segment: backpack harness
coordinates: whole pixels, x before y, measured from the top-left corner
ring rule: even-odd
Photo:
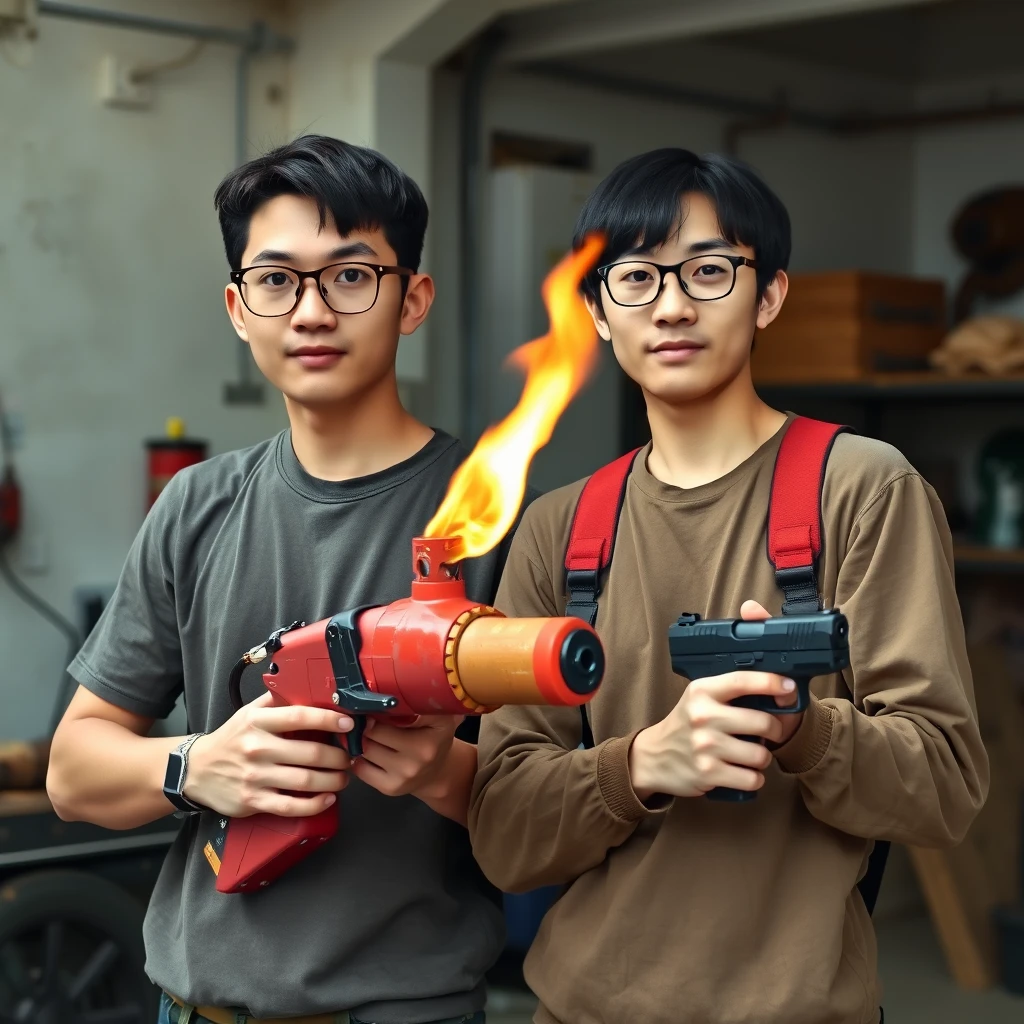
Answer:
[[[817,584],[816,564],[822,547],[821,497],[827,461],[836,436],[850,428],[798,416],[790,425],[783,438],[773,471],[767,523],[767,554],[784,597],[782,615],[820,612],[822,604]],[[565,615],[578,617],[595,626],[603,576],[610,564],[619,520],[633,463],[642,449],[638,448],[596,471],[585,484],[575,509],[565,559],[569,598]],[[865,873],[858,886],[869,914],[873,911],[881,883],[890,843],[876,840]],[[595,744],[584,706],[581,710],[584,748]]]

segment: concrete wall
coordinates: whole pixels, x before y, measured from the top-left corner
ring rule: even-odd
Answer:
[[[280,399],[270,392],[264,406],[226,407],[221,400],[222,384],[236,375],[236,339],[223,310],[222,292],[227,270],[211,200],[217,181],[234,166],[234,48],[210,45],[187,67],[160,76],[152,110],[110,110],[95,98],[100,59],[109,52],[144,61],[163,61],[186,52],[190,41],[43,17],[38,41],[31,47],[5,46],[0,66],[0,394],[24,430],[16,459],[24,491],[25,519],[22,541],[11,552],[13,564],[45,598],[70,616],[74,586],[115,581],[144,512],[144,438],[162,433],[166,416],[183,416],[191,433],[208,439],[213,453],[250,444],[280,429],[285,421]],[[32,736],[44,730],[63,664],[64,645],[56,631],[16,599],[0,581],[0,647],[5,653],[0,682],[0,736]],[[253,65],[250,138],[255,152],[285,139],[286,104],[268,99],[269,85],[288,86],[284,62],[268,58]],[[103,0],[106,6],[168,17],[245,27],[262,7],[248,0],[141,2]]]

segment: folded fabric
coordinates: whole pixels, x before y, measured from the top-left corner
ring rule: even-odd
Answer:
[[[935,367],[949,374],[961,374],[976,369],[993,376],[1005,375],[1018,371],[1024,371],[1024,320],[1003,316],[981,316],[966,321],[949,333],[938,347],[929,354],[929,362]]]

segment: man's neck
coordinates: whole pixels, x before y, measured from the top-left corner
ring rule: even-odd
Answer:
[[[302,406],[286,397],[285,402],[291,429],[292,446],[301,465],[314,478],[331,481],[339,481],[361,477],[385,470],[411,457],[431,439],[433,431],[410,415],[401,404],[394,380],[386,380],[369,392],[333,406]]]
[[[653,443],[648,463],[649,472],[662,482],[683,488],[697,487],[721,478],[746,460],[781,428],[786,416],[764,404],[754,390],[747,368],[739,376],[718,392],[697,401],[674,405],[646,395]]]

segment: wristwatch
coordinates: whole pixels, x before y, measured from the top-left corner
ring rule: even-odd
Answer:
[[[183,797],[182,790],[186,780],[188,768],[188,753],[192,745],[197,739],[206,734],[199,732],[190,735],[169,754],[163,787],[163,794],[181,813],[176,816],[201,812],[207,809]]]

